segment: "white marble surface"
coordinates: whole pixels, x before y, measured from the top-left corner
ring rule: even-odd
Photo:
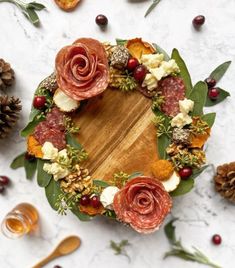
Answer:
[[[163,0],[148,18],[143,18],[144,13],[151,1],[111,0],[84,0],[78,8],[72,13],[65,13],[58,9],[52,1],[41,0],[49,9],[39,13],[42,23],[40,28],[33,27],[14,6],[7,3],[0,4],[0,40],[0,56],[10,62],[15,69],[17,82],[15,88],[9,91],[21,97],[23,104],[23,109],[21,119],[13,135],[7,140],[0,142],[0,173],[7,175],[12,179],[12,185],[5,196],[0,196],[0,221],[13,206],[20,202],[27,201],[33,204],[38,208],[40,215],[40,232],[35,236],[12,241],[0,234],[0,268],[25,268],[30,267],[43,257],[48,254],[57,243],[67,235],[76,234],[80,236],[83,242],[80,250],[68,257],[62,258],[45,267],[52,267],[56,264],[60,264],[63,268],[82,267],[133,267],[138,268],[167,267],[204,267],[199,264],[181,261],[175,258],[163,259],[164,252],[168,250],[169,246],[162,230],[150,236],[140,235],[129,229],[119,224],[113,224],[104,219],[97,219],[88,223],[79,222],[72,214],[65,217],[59,216],[50,208],[42,189],[37,186],[35,180],[31,182],[26,180],[23,169],[12,171],[9,167],[11,160],[25,148],[25,141],[17,135],[19,130],[25,125],[30,108],[30,103],[35,89],[40,80],[52,71],[54,58],[58,49],[79,37],[88,36],[104,40],[113,40],[117,37],[122,38],[141,36],[145,39],[158,43],[168,51],[175,47],[179,49],[187,63],[194,82],[204,78],[219,64],[227,60],[234,60],[235,50],[235,0],[229,0]],[[235,206],[223,200],[214,191],[212,181],[212,170],[209,170],[197,179],[195,189],[186,196],[175,199],[172,214],[181,219],[177,224],[177,232],[183,239],[186,245],[193,245],[199,247],[213,260],[227,268],[234,268],[235,244]],[[234,87],[235,79],[234,75],[235,66],[233,63],[225,78],[221,82],[221,86],[230,90],[233,95],[229,100],[209,110],[218,112],[216,123],[210,140],[207,147],[208,162],[216,165],[235,160],[235,131],[234,116],[235,112]],[[132,245],[128,248],[128,252],[131,257],[131,263],[123,256],[115,256],[109,248],[110,239],[117,241],[128,239]],[[100,13],[105,13],[109,19],[108,31],[102,32],[94,22],[95,16]],[[200,32],[196,32],[191,25],[192,18],[199,14],[205,14],[207,22]],[[214,233],[220,233],[223,238],[223,244],[218,247],[213,246],[210,241],[211,237]]]

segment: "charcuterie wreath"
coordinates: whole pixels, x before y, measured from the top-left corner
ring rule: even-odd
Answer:
[[[40,83],[35,93],[28,124],[21,132],[22,136],[27,138],[27,152],[20,155],[12,162],[12,169],[24,166],[27,178],[32,178],[36,170],[38,185],[44,187],[47,198],[52,208],[65,215],[69,209],[81,220],[88,220],[95,216],[100,215],[114,219],[131,227],[139,233],[150,233],[158,229],[173,206],[172,197],[184,194],[193,188],[195,178],[206,168],[205,164],[206,160],[203,147],[209,136],[215,117],[215,113],[203,114],[203,107],[214,100],[208,97],[208,83],[200,81],[193,87],[186,65],[176,49],[174,49],[170,58],[158,45],[145,42],[140,38],[129,40],[117,40],[117,44],[103,43],[91,38],[80,38],[72,44],[62,48],[58,53],[55,60],[55,72]],[[214,103],[222,100],[217,98]]]

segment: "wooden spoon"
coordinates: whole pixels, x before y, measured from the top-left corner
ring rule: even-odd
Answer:
[[[80,247],[81,243],[81,241],[79,237],[75,236],[69,236],[60,242],[53,252],[47,257],[31,268],[41,268],[49,262],[55,259],[55,258],[70,254]]]

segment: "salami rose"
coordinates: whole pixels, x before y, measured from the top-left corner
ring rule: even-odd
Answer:
[[[72,45],[62,48],[57,55],[56,59],[56,63],[57,81],[60,89],[66,94],[73,99],[78,101],[90,98],[99,94],[103,92],[107,88],[109,80],[109,73],[108,62],[106,54],[103,45],[98,41],[94,39],[88,38],[77,39]]]
[[[113,207],[118,219],[123,222],[130,224],[132,228],[141,233],[149,233],[153,232],[158,229],[166,216],[170,211],[172,206],[172,202],[171,198],[164,188],[162,183],[153,178],[149,177],[140,176],[133,179],[126,183],[126,184],[120,191],[116,193],[113,203]]]

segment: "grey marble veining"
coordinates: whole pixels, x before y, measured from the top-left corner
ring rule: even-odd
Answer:
[[[13,181],[12,186],[4,197],[0,196],[0,221],[11,208],[22,201],[32,203],[38,208],[40,215],[40,231],[33,237],[27,237],[17,240],[8,240],[0,233],[0,268],[25,268],[30,267],[43,257],[48,254],[57,243],[67,235],[76,234],[82,237],[82,246],[79,251],[68,257],[59,259],[46,267],[50,268],[59,263],[63,268],[82,267],[133,267],[138,268],[167,267],[204,267],[196,263],[185,262],[175,258],[163,259],[164,252],[168,250],[169,246],[162,229],[155,234],[146,236],[138,234],[128,228],[104,219],[96,219],[88,223],[79,222],[72,214],[66,217],[58,216],[50,207],[47,201],[43,190],[36,185],[36,181],[26,181],[23,170],[12,171],[9,167],[11,160],[26,147],[23,139],[19,137],[18,132],[26,123],[30,108],[33,93],[38,84],[44,77],[53,71],[55,54],[63,46],[70,43],[77,38],[85,36],[92,37],[102,40],[114,41],[116,37],[121,38],[128,38],[140,36],[149,41],[153,41],[159,44],[169,52],[175,47],[179,49],[188,66],[194,82],[204,78],[219,64],[227,60],[235,60],[235,0],[162,0],[158,7],[145,20],[143,16],[151,1],[105,0],[83,0],[80,6],[73,13],[66,13],[59,10],[52,1],[41,0],[49,9],[39,12],[42,23],[40,28],[33,27],[14,6],[7,3],[0,4],[0,56],[11,63],[16,72],[16,86],[8,91],[19,96],[23,102],[23,109],[21,119],[12,135],[9,139],[0,142],[0,174],[8,175]],[[187,246],[193,245],[199,248],[224,268],[233,268],[235,252],[235,207],[221,198],[214,190],[212,181],[213,171],[211,167],[197,179],[195,189],[190,193],[182,197],[175,198],[172,215],[181,219],[177,222],[177,233],[183,240]],[[220,86],[231,91],[232,97],[223,103],[207,110],[217,112],[217,119],[210,139],[207,146],[208,163],[219,164],[235,160],[235,123],[234,78],[235,67],[233,63],[225,78],[220,82]],[[109,248],[110,239],[116,241],[127,239],[133,244],[127,249],[131,259],[131,263],[124,256],[115,256]],[[106,32],[101,31],[94,22],[95,16],[100,13],[106,14],[110,21]],[[206,23],[200,32],[195,31],[191,25],[192,17],[203,13],[206,17]],[[210,241],[211,237],[214,233],[220,233],[223,238],[223,244],[218,247],[213,246]]]

